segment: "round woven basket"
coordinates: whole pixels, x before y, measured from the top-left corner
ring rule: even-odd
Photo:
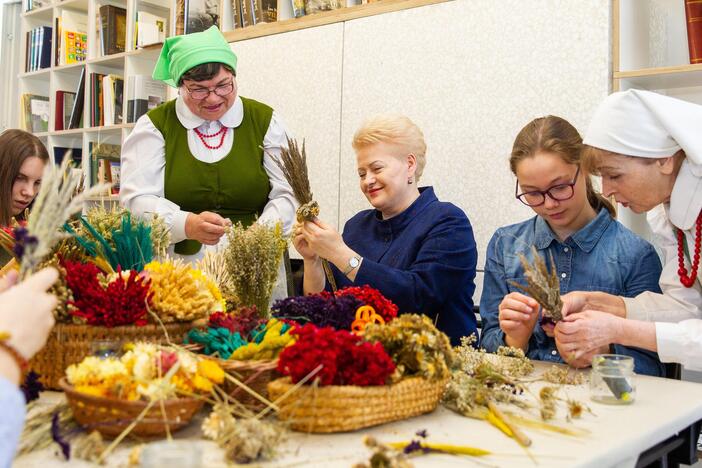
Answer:
[[[90,430],[97,430],[104,436],[115,437],[122,433],[126,427],[136,420],[149,403],[145,401],[131,401],[94,396],[75,391],[73,387],[63,377],[59,382],[60,387],[65,393],[75,419],[83,427]],[[166,426],[171,431],[177,430],[187,425],[203,405],[204,400],[193,398],[178,398],[163,401],[163,408],[157,401],[130,431],[130,435],[141,437],[158,437],[167,434]]]
[[[192,326],[191,322],[181,323],[164,324],[168,338],[164,332],[164,328],[159,325],[151,324],[144,326],[120,326],[111,328],[87,325],[59,324],[55,325],[43,349],[30,360],[30,369],[39,374],[41,383],[48,389],[59,389],[59,381],[65,374],[66,367],[78,363],[91,353],[91,345],[98,340],[110,340],[119,343],[142,341],[164,344],[169,340],[174,343],[182,343],[184,336]]]
[[[235,377],[249,388],[264,398],[268,399],[268,383],[281,376],[277,371],[277,360],[255,360],[249,361],[217,359],[218,364],[229,374]],[[230,396],[251,410],[260,410],[267,406],[264,402],[257,398],[240,386],[229,380],[226,380],[224,389]]]
[[[295,390],[280,403],[279,419],[288,422],[292,429],[304,432],[327,433],[351,431],[388,422],[405,419],[432,411],[437,407],[446,385],[447,380],[433,381],[418,377],[410,377],[392,385],[363,387],[355,386],[314,386],[304,385]],[[294,387],[288,376],[271,382],[268,386],[269,397],[274,401]]]

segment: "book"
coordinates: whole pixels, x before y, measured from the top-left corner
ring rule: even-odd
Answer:
[[[67,91],[58,90],[56,91],[55,108],[55,117],[54,130],[58,131],[68,129],[70,124],[70,117],[75,99],[76,93]]]
[[[109,173],[110,181],[112,184],[112,194],[119,194],[120,187],[121,173],[121,161],[117,161],[111,160],[109,163]]]
[[[102,143],[97,143],[89,142],[90,160],[90,186],[103,182],[112,182],[111,167],[110,162],[115,162],[120,163],[121,145]]]
[[[103,100],[104,122],[105,126],[120,124],[122,123],[122,108],[123,78],[115,75],[104,75],[102,79]]]
[[[277,21],[277,0],[251,0],[255,5],[254,11],[256,24],[261,23],[271,23]]]
[[[63,65],[85,61],[87,56],[87,15],[80,12],[64,9],[56,20],[57,56],[57,65]]]
[[[54,163],[59,166],[60,166],[64,158],[69,151],[71,156],[72,161],[72,165],[74,168],[78,168],[82,167],[82,148],[61,147],[55,146],[53,147]]]
[[[176,0],[175,24],[175,35],[181,35],[185,33],[186,1],[184,0]]]
[[[185,7],[185,34],[205,31],[214,25],[219,27],[219,0],[187,0]]]
[[[34,133],[47,132],[48,128],[50,109],[49,98],[45,96],[40,96],[26,93],[22,95],[22,102],[24,130]]]
[[[242,27],[246,27],[250,26],[254,24],[251,8],[250,1],[248,0],[238,0],[240,5],[241,13],[241,19]]]
[[[305,0],[305,11],[307,15],[312,14],[323,11],[327,11],[342,8],[344,5],[341,0]]]
[[[110,55],[120,53],[125,51],[126,41],[126,9],[112,5],[104,5],[99,8],[100,25],[99,28],[99,35],[101,42],[101,47],[102,55]]]
[[[702,2],[693,0],[685,0],[685,8],[687,27],[688,46],[689,50],[690,62],[692,64],[697,64],[702,63]]]
[[[68,129],[80,128],[83,116],[85,85],[85,67],[82,67],[78,85],[76,91],[73,107],[71,111]]]
[[[239,0],[231,0],[232,10],[232,17],[233,29],[237,29],[242,27],[241,18],[241,5]]]
[[[132,75],[128,77],[127,90],[127,122],[130,123],[136,122],[140,117],[150,110],[165,102],[167,90],[166,85],[160,81],[154,80],[149,75]]]
[[[293,16],[294,18],[298,18],[306,15],[305,5],[305,1],[303,0],[291,0],[292,4]]]
[[[145,11],[137,11],[137,32],[136,47],[138,48],[154,44],[162,43],[165,41],[166,23],[166,19],[162,17],[155,15]]]

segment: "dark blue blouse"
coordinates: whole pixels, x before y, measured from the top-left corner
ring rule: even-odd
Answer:
[[[371,285],[397,305],[400,313],[422,313],[434,319],[437,327],[449,336],[453,345],[460,344],[460,338],[476,332],[476,319],[474,314],[472,297],[475,289],[474,281],[476,273],[477,251],[471,224],[463,211],[451,203],[438,201],[431,187],[419,188],[420,196],[403,213],[384,221],[379,211],[373,209],[360,212],[346,223],[342,236],[347,245],[364,258],[353,283],[331,264],[339,288],[351,285]]]

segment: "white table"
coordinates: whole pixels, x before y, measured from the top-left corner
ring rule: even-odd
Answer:
[[[587,403],[596,415],[586,414],[573,425],[590,430],[591,434],[578,438],[524,429],[533,442],[530,451],[541,467],[587,466],[592,467],[633,467],[641,453],[702,419],[702,384],[639,376],[636,402],[629,406],[610,406],[589,401],[587,385],[567,388],[567,396]],[[350,433],[326,435],[310,435],[293,432],[281,447],[277,460],[260,466],[299,466],[348,467],[357,462],[367,460],[370,453],[362,444],[363,435],[368,434],[386,442],[409,440],[417,430],[427,429],[430,441],[472,446],[492,451],[494,455],[478,458],[482,466],[519,467],[534,466],[521,447],[485,422],[462,417],[440,406],[435,412],[415,418]],[[470,458],[434,454],[413,458],[416,467],[446,467],[475,465]],[[51,449],[21,457],[14,462],[14,467],[65,467],[69,465],[55,457]],[[222,453],[211,441],[201,441],[205,454],[203,467],[225,466]],[[107,466],[125,466],[131,444],[125,443],[110,458]],[[199,424],[194,423],[177,434],[175,438],[200,439]],[[70,467],[91,466],[87,463],[71,460]],[[563,422],[564,412],[560,411],[557,422]],[[56,393],[42,398],[56,398]]]

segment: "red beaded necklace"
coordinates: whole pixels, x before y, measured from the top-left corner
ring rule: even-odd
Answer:
[[[222,126],[218,132],[211,134],[207,134],[200,132],[197,128],[193,129],[198,136],[205,147],[212,150],[220,148],[223,144],[227,133],[228,127]],[[205,141],[205,138],[213,138],[218,136],[221,135],[220,141],[218,145],[214,146],[209,144]]]
[[[702,236],[702,212],[697,216],[694,240],[694,257],[691,257],[691,267],[690,276],[687,276],[684,260],[685,241],[683,231],[679,229],[677,231],[678,249],[678,263],[679,267],[678,272],[682,284],[686,287],[691,288],[696,279],[700,260],[700,255]]]

